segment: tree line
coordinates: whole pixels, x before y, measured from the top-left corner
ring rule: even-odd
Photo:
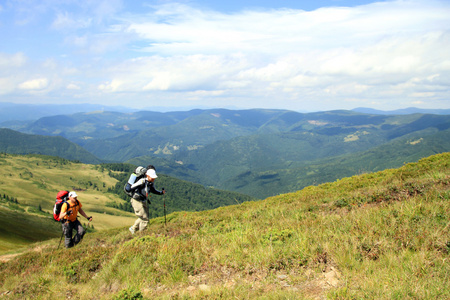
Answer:
[[[17,204],[19,203],[17,199],[17,198],[10,196],[6,194],[0,194],[2,200],[3,199],[5,201]]]

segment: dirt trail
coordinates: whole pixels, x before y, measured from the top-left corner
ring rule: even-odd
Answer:
[[[0,255],[0,263],[3,263],[7,262],[12,259],[23,254],[24,253],[28,251],[25,251],[20,253],[10,254]],[[38,246],[37,246],[32,249],[28,250],[29,251],[42,252],[42,250],[49,247],[49,245],[40,245]]]
[[[15,254],[11,254],[3,255],[0,256],[0,262],[3,263],[8,261],[16,257],[17,256],[21,254],[19,253]]]

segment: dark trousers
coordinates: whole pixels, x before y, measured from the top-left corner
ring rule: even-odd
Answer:
[[[65,246],[66,248],[70,248],[79,243],[82,239],[85,233],[85,230],[77,219],[76,221],[72,222],[65,222],[62,226],[63,231],[65,238]],[[76,232],[74,236],[73,237],[73,233],[74,229]]]

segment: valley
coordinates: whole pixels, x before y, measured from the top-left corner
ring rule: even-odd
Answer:
[[[445,114],[412,113],[408,114],[397,114],[375,112],[371,114],[354,111],[330,111],[310,113],[301,113],[285,110],[267,110],[261,109],[239,110],[216,109],[204,110],[197,110],[164,113],[148,111],[130,112],[126,113],[120,112],[96,111],[69,115],[44,117],[37,120],[10,126],[17,134],[1,129],[0,136],[10,137],[8,141],[0,145],[0,151],[12,153],[38,153],[58,156],[87,163],[112,162],[123,162],[135,165],[153,163],[163,174],[209,187],[236,192],[260,199],[283,193],[293,192],[307,186],[336,180],[347,176],[397,167],[430,155],[450,151],[450,116]],[[65,138],[65,143],[56,139]]]

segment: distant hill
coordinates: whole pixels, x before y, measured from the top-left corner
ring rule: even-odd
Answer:
[[[126,226],[87,234],[82,242],[73,249],[57,249],[58,238],[30,245],[20,256],[0,256],[0,294],[6,299],[58,299],[63,297],[74,299],[318,299],[450,299],[450,291],[448,287],[450,244],[450,153],[443,153],[394,169],[351,177],[259,201],[243,203],[202,212],[177,212],[167,215],[167,224],[163,217],[151,220],[147,232],[131,235]]]
[[[394,116],[390,117],[366,115],[347,115],[334,112],[327,115],[308,116],[302,121],[292,126],[293,130],[282,133],[269,133],[238,137],[213,143],[194,151],[183,151],[173,155],[173,161],[179,162],[178,166],[170,165],[173,171],[165,170],[166,174],[177,176],[185,165],[185,176],[200,176],[200,183],[214,186],[218,188],[237,191],[262,198],[303,188],[308,185],[317,184],[364,172],[370,172],[400,166],[404,162],[411,162],[433,154],[450,151],[450,116],[424,115]],[[330,124],[308,128],[312,119],[317,124]],[[344,167],[340,162],[344,157],[348,157]],[[368,160],[367,153],[373,154]],[[187,181],[195,179],[187,177]]]
[[[283,169],[247,171],[220,183],[217,188],[236,191],[241,193],[248,194],[261,198],[277,195],[302,189],[307,186],[330,182],[346,177],[379,171],[391,168],[397,168],[402,166],[406,163],[416,162],[422,158],[432,155],[449,151],[450,147],[450,129],[432,134],[423,134],[419,133],[396,139],[380,146],[364,151],[304,162],[296,165],[292,164],[288,165]]]
[[[56,136],[45,136],[26,134],[3,128],[0,128],[0,152],[15,154],[39,154],[57,156],[70,160],[75,160],[86,163],[96,164],[102,161],[78,145],[62,137]]]
[[[446,115],[450,115],[450,109],[424,109],[412,107],[408,108],[389,111],[378,110],[369,108],[356,108],[352,110],[356,112],[371,114],[388,115],[395,115],[416,114],[429,114]]]
[[[59,135],[65,137],[74,142],[81,145],[94,154],[101,151],[103,158],[115,160],[125,160],[134,156],[161,152],[161,156],[168,151],[176,151],[204,145],[216,141],[253,133],[270,120],[287,111],[265,110],[254,110],[232,111],[220,109],[212,110],[194,110],[186,112],[170,112],[164,113],[144,111],[132,113],[124,113],[103,111],[46,117],[30,123],[18,131],[27,133],[51,135]],[[146,153],[142,153],[142,149],[149,148]],[[124,152],[128,153],[124,158],[120,158]]]
[[[284,162],[280,160],[275,164],[269,165],[272,160],[260,154],[259,150],[253,150],[252,160],[253,164],[248,168],[245,160],[239,160],[239,155],[244,149],[233,151],[223,143],[206,147],[202,156],[205,164],[181,164],[157,157],[144,156],[132,159],[127,162],[137,165],[143,165],[150,162],[158,166],[162,173],[194,182],[199,182],[206,185],[214,183],[217,188],[228,190],[251,195],[260,199],[298,190],[308,186],[334,181],[341,178],[392,168],[400,167],[406,163],[415,162],[422,158],[439,153],[450,151],[450,130],[441,131],[430,129],[413,133],[372,148],[364,150],[314,159],[310,152],[321,152],[311,147],[304,147],[298,150],[298,156],[305,156],[297,161],[289,160]],[[208,167],[215,162],[216,166],[221,166],[220,172],[214,168]],[[273,146],[278,147],[282,144],[275,142]],[[217,175],[219,180],[213,180]],[[280,156],[274,153],[275,158]]]
[[[12,121],[32,121],[46,116],[63,115],[69,115],[77,113],[99,111],[110,111],[126,113],[134,112],[138,110],[120,106],[108,106],[88,103],[78,104],[19,104],[4,102],[0,102],[0,126],[3,122]]]
[[[227,142],[233,139],[247,139],[264,140],[274,148],[277,144],[269,139],[282,140],[289,139],[290,149],[301,149],[302,140],[314,138],[324,140],[317,145],[326,146],[320,151],[332,154],[340,149],[343,144],[336,148],[336,143],[353,138],[357,139],[353,146],[353,152],[360,150],[354,146],[365,142],[366,149],[402,135],[435,125],[449,123],[450,116],[426,116],[422,115],[392,116],[370,115],[347,111],[337,111],[303,114],[290,111],[276,110],[250,110],[244,111],[208,110],[188,112],[189,116],[181,120],[177,121],[172,118],[173,124],[156,126],[154,122],[151,128],[145,124],[138,125],[134,120],[131,126],[127,126],[130,130],[119,135],[107,134],[98,129],[91,133],[84,133],[88,138],[83,141],[79,140],[74,136],[68,138],[76,142],[98,157],[105,159],[123,161],[145,155],[162,157],[174,160],[183,161],[185,156],[194,156],[204,148],[215,143],[222,143],[221,147],[225,152],[227,146],[233,146]],[[279,156],[264,155],[271,159],[278,157],[284,160],[284,151],[290,151],[279,144],[278,150]],[[43,134],[35,131],[41,126],[36,126],[32,131]],[[102,132],[102,139],[95,132]],[[72,134],[68,131],[63,131],[65,135]],[[316,155],[314,150],[308,155]],[[75,133],[80,137],[80,130]],[[171,115],[165,113],[165,118]]]
[[[19,104],[4,102],[0,102],[0,123],[7,121],[23,121],[36,120],[43,117],[57,115],[70,115],[76,113],[82,112],[101,111],[105,110],[109,111],[128,112],[132,112],[137,110],[124,107],[114,106],[109,106],[85,103],[83,104]]]
[[[259,198],[291,191],[309,184],[320,183],[356,174],[362,170],[371,171],[377,170],[370,160],[362,167],[356,156],[366,157],[366,152],[373,150],[389,157],[384,157],[385,162],[398,162],[391,165],[384,163],[383,158],[377,159],[386,168],[398,166],[399,161],[409,161],[436,153],[450,150],[445,140],[450,128],[450,115],[440,114],[370,114],[344,110],[304,113],[285,110],[256,109],[242,110],[212,109],[164,113],[147,111],[128,113],[102,111],[45,117],[28,124],[20,130],[26,133],[64,137],[81,146],[101,160],[115,162],[130,162],[134,164],[145,164],[154,162],[164,174],[207,186],[239,192]],[[429,147],[414,154],[407,149],[420,149],[428,137],[442,132],[439,139],[433,139]],[[345,156],[353,156],[356,160],[346,160],[349,164],[342,168],[338,163],[329,173],[327,164],[333,165]],[[425,141],[417,147],[409,147],[407,143],[395,143],[398,139],[412,139]],[[300,171],[310,165],[321,166],[307,173]],[[383,149],[393,149],[390,154]],[[352,167],[350,161],[356,165]]]

